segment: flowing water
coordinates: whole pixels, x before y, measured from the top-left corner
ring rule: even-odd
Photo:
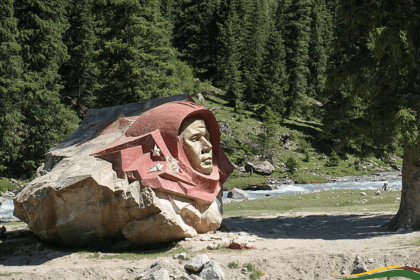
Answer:
[[[14,206],[13,201],[11,198],[7,197],[3,197],[4,200],[5,198],[5,202],[1,205],[0,210],[0,219],[3,218],[12,218],[10,217],[16,218],[13,214]]]
[[[279,196],[292,194],[296,194],[302,192],[310,192],[322,189],[326,190],[343,189],[377,189],[382,187],[384,183],[388,183],[387,188],[394,188],[401,189],[402,185],[402,180],[395,180],[393,181],[376,181],[354,182],[342,182],[315,184],[289,184],[277,185],[278,189],[274,190],[260,191],[246,191],[249,195],[251,199],[255,199],[262,198],[268,195],[275,196]],[[0,218],[9,218],[13,217],[13,211],[14,207],[12,199],[4,197],[6,200],[0,208]],[[226,190],[222,198],[226,198],[228,193]]]
[[[278,189],[274,190],[262,191],[244,191],[249,194],[250,199],[255,199],[262,198],[268,195],[273,196],[279,196],[292,194],[296,194],[302,192],[311,192],[322,189],[326,190],[343,189],[359,189],[368,190],[382,188],[384,183],[388,183],[387,189],[394,188],[401,189],[402,185],[402,180],[394,180],[392,181],[376,181],[354,182],[339,182],[316,184],[289,184],[277,185]],[[224,191],[223,198],[227,198],[228,191]]]

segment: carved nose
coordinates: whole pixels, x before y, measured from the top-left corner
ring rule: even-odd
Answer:
[[[204,137],[202,137],[201,140],[203,144],[203,148],[202,151],[203,153],[207,153],[211,151],[212,150],[212,146],[209,140],[208,140]]]

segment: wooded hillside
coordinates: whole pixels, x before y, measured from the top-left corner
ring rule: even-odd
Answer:
[[[380,142],[366,136],[375,126],[382,127],[377,118],[369,118],[382,114],[365,105],[363,98],[351,91],[360,84],[360,80],[347,78],[353,61],[351,51],[363,49],[366,56],[383,55],[386,51],[378,52],[372,45],[387,47],[388,37],[374,42],[374,33],[355,33],[350,37],[349,7],[342,4],[349,1],[329,0],[84,0],[2,0],[0,7],[0,175],[20,174],[34,171],[47,150],[62,141],[79,123],[88,109],[111,106],[182,93],[196,94],[211,84],[221,89],[226,99],[238,115],[251,106],[256,106],[256,118],[269,114],[279,121],[294,116],[325,121],[324,137],[339,151],[344,150],[360,153],[378,152],[383,154],[395,152],[399,145],[400,133],[383,133]],[[402,11],[407,5],[406,15],[418,19],[419,9],[409,0],[400,5]],[[396,34],[410,47],[410,40],[402,24]],[[383,21],[376,27],[379,33],[387,22]],[[401,65],[391,64],[392,69],[397,72]],[[365,127],[363,138],[356,130]],[[385,86],[392,89],[392,81]]]

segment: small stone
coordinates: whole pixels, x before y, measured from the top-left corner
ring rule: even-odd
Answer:
[[[233,249],[242,249],[242,245],[240,243],[236,242],[232,242],[230,245],[230,248]]]
[[[374,261],[374,259],[372,258],[370,258],[366,261],[369,263],[373,263]]]
[[[170,280],[168,271],[164,269],[162,269],[154,272],[145,277],[144,280]],[[141,277],[140,279],[142,279]]]
[[[212,250],[216,248],[217,247],[216,244],[212,243],[213,244],[209,244],[207,247],[207,249]]]
[[[206,264],[202,270],[199,276],[203,279],[206,280],[219,280],[224,279],[224,273],[221,268],[220,265],[215,262],[211,262],[211,263]]]
[[[246,249],[256,249],[256,245],[247,244],[243,247]]]
[[[201,270],[204,266],[206,264],[210,261],[207,255],[203,254],[199,255],[198,255],[185,264],[184,267],[186,269],[195,272],[200,272]]]
[[[381,195],[381,191],[379,190],[377,190],[375,194],[376,195]]]
[[[187,258],[187,254],[184,252],[183,252],[179,254],[178,259],[183,260],[185,260]]]
[[[155,261],[157,262],[152,263],[150,267],[151,268],[152,268],[158,265],[159,263],[160,265],[160,261]]]
[[[356,265],[353,270],[351,274],[357,274],[367,272],[368,270],[365,264],[364,263],[360,263]]]
[[[356,264],[358,264],[362,262],[362,258],[358,255],[357,255],[354,262]]]
[[[219,247],[222,247],[227,248],[231,245],[229,244],[231,243],[227,242],[223,241],[225,242],[220,242],[219,245]]]
[[[173,257],[175,259],[179,259],[179,254],[174,254]]]
[[[364,192],[359,193],[362,195],[360,196],[364,196],[368,195]]]

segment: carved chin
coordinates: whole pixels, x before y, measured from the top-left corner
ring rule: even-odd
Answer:
[[[211,174],[213,170],[213,166],[211,165],[207,165],[207,164],[203,166],[200,166],[200,170],[197,170],[200,172],[207,175]]]

